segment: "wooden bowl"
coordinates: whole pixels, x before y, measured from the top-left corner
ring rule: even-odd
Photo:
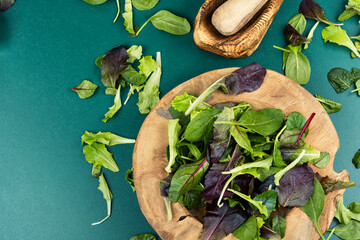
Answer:
[[[195,20],[194,27],[194,39],[199,48],[225,57],[234,58],[241,58],[250,56],[257,48],[265,35],[275,15],[279,9],[283,1],[284,0],[269,0],[263,7],[250,21],[247,25],[238,32],[230,36],[224,36],[217,31],[210,21],[213,13],[220,5],[227,0],[206,0],[200,9]]]
[[[186,240],[199,239],[203,225],[184,207],[178,203],[172,203],[173,215],[173,221],[168,221],[164,202],[160,194],[159,181],[168,175],[164,169],[167,165],[166,148],[168,144],[167,131],[167,123],[170,115],[167,110],[171,106],[171,102],[174,97],[185,92],[198,95],[214,81],[227,74],[232,72],[237,68],[228,68],[208,72],[198,76],[178,86],[165,95],[146,118],[139,132],[135,146],[133,156],[134,177],[136,192],[141,210],[151,225],[163,240]],[[314,111],[316,115],[311,124],[309,134],[306,138],[306,143],[321,151],[329,152],[331,158],[329,164],[324,170],[311,166],[313,170],[323,176],[328,176],[337,180],[348,181],[349,177],[347,170],[338,173],[334,172],[333,167],[334,158],[339,146],[339,139],[335,129],[327,113],[318,101],[302,87],[288,78],[276,72],[268,70],[262,86],[257,90],[251,93],[245,93],[238,95],[228,95],[220,91],[214,93],[209,103],[213,104],[221,102],[248,102],[254,110],[270,107],[280,108],[287,115],[294,111],[300,112],[307,119]],[[298,208],[293,208],[286,216],[287,223],[285,239],[290,240],[305,240],[320,239],[311,220]],[[344,189],[327,194],[325,200],[325,207],[320,219],[320,228],[325,234],[335,214],[337,201],[343,195]],[[177,220],[182,216],[191,215],[181,221]],[[237,239],[230,234],[224,239]]]

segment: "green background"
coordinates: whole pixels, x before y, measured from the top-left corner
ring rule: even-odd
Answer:
[[[282,31],[287,22],[298,10],[300,0],[285,0],[257,51],[247,59],[228,59],[200,50],[193,41],[192,32],[184,36],[176,36],[157,30],[151,25],[146,26],[137,38],[129,38],[121,17],[116,23],[112,22],[116,12],[116,3],[112,0],[100,6],[92,6],[80,0],[27,0],[17,2],[8,12],[0,12],[0,160],[1,167],[0,202],[0,239],[128,239],[133,235],[154,231],[141,213],[134,193],[124,178],[127,169],[131,168],[133,145],[121,145],[110,148],[121,170],[117,173],[104,170],[114,196],[112,216],[100,226],[91,226],[92,222],[102,219],[106,214],[106,204],[98,188],[98,181],[91,177],[91,166],[84,160],[80,138],[84,131],[110,131],[125,137],[135,138],[145,117],[139,113],[136,105],[137,94],[106,124],[101,121],[103,115],[113,103],[113,96],[104,95],[100,71],[93,63],[96,57],[121,44],[129,47],[134,44],[142,44],[145,55],[155,55],[156,51],[162,51],[163,74],[160,87],[162,96],[177,85],[193,77],[210,70],[227,67],[244,66],[255,61],[270,69],[281,72],[282,54],[272,46],[287,46]],[[324,44],[319,33],[325,24],[320,24],[308,49],[302,52],[309,58],[312,68],[311,81],[304,87],[310,92],[343,103],[343,110],[330,116],[339,134],[341,146],[337,154],[334,169],[338,171],[346,169],[350,172],[352,181],[360,183],[360,175],[350,161],[360,146],[359,110],[360,98],[349,90],[338,95],[327,81],[327,72],[334,67],[343,67],[349,70],[353,67],[359,67],[359,59],[352,59],[348,49],[330,43]],[[149,17],[159,10],[166,9],[185,17],[193,23],[198,10],[203,2],[199,0],[185,1],[161,0],[153,10],[143,11],[134,10],[134,23],[140,25]],[[83,79],[88,79],[100,86],[94,96],[82,101],[71,89],[79,84]],[[334,21],[344,8],[345,0],[332,1],[318,0],[330,20]],[[358,17],[352,17],[344,26],[350,35],[359,35]],[[345,192],[345,204],[360,200],[359,186]],[[307,32],[315,22],[308,20]],[[125,2],[121,0],[122,9]]]

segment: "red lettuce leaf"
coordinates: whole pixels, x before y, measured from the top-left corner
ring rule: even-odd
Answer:
[[[288,171],[284,175],[280,180],[280,185],[275,188],[278,193],[278,200],[281,205],[285,207],[293,207],[304,206],[312,195],[314,187],[314,172],[310,167],[306,165],[295,167]]]
[[[293,46],[297,46],[301,44],[308,43],[312,42],[311,41],[311,40],[300,36],[302,35],[293,27],[289,24],[287,24],[284,30],[284,34],[286,38]]]
[[[330,25],[333,24],[325,17],[325,13],[323,9],[324,8],[321,8],[319,4],[318,4],[312,0],[303,0],[300,5],[299,8],[299,13],[301,13],[307,18],[317,20]]]
[[[327,194],[331,192],[332,191],[349,188],[354,186],[357,184],[354,182],[345,182],[336,180],[329,177],[328,176],[322,177],[320,175],[316,174],[316,178],[318,179],[324,190],[325,194]]]
[[[238,161],[242,158],[242,154],[240,150],[240,148],[237,144],[233,153],[230,161],[226,163],[214,163],[208,172],[205,176],[204,190],[202,194],[204,196],[205,200],[206,201],[210,201],[219,198],[219,197],[224,186],[226,181],[229,179],[230,175],[228,174],[222,174],[222,172],[227,171],[233,168]],[[224,196],[229,198],[233,194],[229,192],[225,192]]]
[[[237,70],[232,73],[225,78],[225,84],[228,89],[230,94],[236,95],[245,92],[252,92],[260,88],[261,84],[262,84],[266,74],[266,69],[259,64],[255,62],[251,64]]]
[[[101,80],[104,85],[104,86],[109,87],[116,88],[116,83],[119,77],[121,72],[128,66],[127,60],[129,56],[126,49],[121,45],[121,46],[111,49],[106,55],[103,59],[102,63],[101,68],[102,79]]]
[[[221,208],[218,207],[216,201],[213,201],[213,203],[207,205],[206,210],[206,214],[204,218],[204,227],[202,235],[199,240],[216,240],[221,239],[231,233],[236,229],[243,223],[245,222],[248,217],[246,213],[242,211],[240,207],[236,206],[231,209],[226,201]]]
[[[15,0],[0,0],[0,11],[5,11],[12,7],[12,6],[15,2]]]

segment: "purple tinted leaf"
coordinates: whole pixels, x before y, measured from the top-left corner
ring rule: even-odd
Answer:
[[[278,240],[282,239],[281,238],[281,236],[271,229],[265,225],[263,225],[260,229],[260,237],[267,239]]]
[[[323,9],[317,3],[312,0],[303,0],[300,5],[299,8],[299,13],[301,13],[307,18],[308,18],[320,21],[327,24],[331,25],[332,23],[325,17],[325,13]]]
[[[293,27],[289,24],[287,24],[284,30],[284,34],[286,38],[293,46],[297,46],[301,44],[308,43],[312,42],[311,41],[311,40],[300,36],[302,35]]]
[[[114,48],[107,53],[102,62],[101,69],[102,78],[101,80],[104,85],[104,86],[109,87],[116,88],[116,82],[119,77],[120,73],[128,66],[127,60],[129,56],[126,49],[121,45],[121,46]]]
[[[219,197],[224,186],[226,181],[229,179],[230,175],[228,174],[222,174],[222,172],[227,171],[233,168],[237,162],[241,159],[242,155],[239,146],[236,146],[230,161],[226,163],[214,163],[207,174],[205,176],[205,184],[204,182],[205,187],[203,192],[202,194],[207,202],[215,199]],[[233,194],[229,192],[225,192],[224,196],[229,198]]]
[[[9,9],[15,2],[15,0],[0,0],[0,11],[5,11]]]
[[[217,205],[215,200],[212,204],[208,204],[206,208],[206,214],[204,218],[204,227],[202,235],[199,240],[216,240],[221,239],[231,233],[236,229],[243,223],[245,222],[248,217],[248,215],[242,211],[240,207],[236,206],[231,209],[226,201],[220,209]]]
[[[320,175],[316,175],[316,177],[319,181],[323,188],[326,195],[332,191],[349,188],[354,186],[357,184],[354,182],[345,182],[336,180],[329,177],[328,176],[322,177]]]
[[[288,171],[284,175],[280,180],[280,185],[275,189],[278,193],[278,200],[281,205],[285,207],[293,207],[304,206],[313,193],[314,183],[314,173],[312,169],[306,165],[295,167]]]
[[[236,95],[245,92],[252,92],[260,88],[261,84],[262,84],[266,74],[266,69],[259,64],[255,62],[251,64],[237,70],[232,73],[225,78],[225,84],[228,89],[230,94]]]
[[[161,196],[166,197],[168,197],[170,185],[173,175],[173,173],[172,173],[167,177],[165,178],[160,181],[160,190]]]

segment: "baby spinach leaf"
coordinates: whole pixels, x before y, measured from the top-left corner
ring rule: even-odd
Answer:
[[[129,239],[130,240],[156,240],[156,236],[152,234],[142,234],[140,235],[134,236]]]
[[[282,238],[284,238],[286,229],[286,219],[280,215],[279,211],[278,210],[276,214],[272,219],[271,225],[273,230],[278,233],[281,237]]]
[[[227,235],[231,233],[246,221],[248,215],[242,211],[240,207],[236,206],[231,208],[226,202],[222,208],[218,208],[214,200],[213,203],[207,205],[206,210],[206,214],[204,217],[204,228],[200,240],[214,240],[223,239]]]
[[[137,37],[141,31],[147,24],[150,20],[154,27],[156,28],[175,35],[184,35],[190,32],[191,28],[191,27],[188,21],[184,18],[175,15],[170,12],[165,10],[161,10],[149,18],[140,28],[136,33]]]
[[[81,99],[85,99],[91,97],[94,93],[98,86],[94,84],[90,81],[86,80],[83,80],[81,84],[74,88],[71,89],[76,92]]]
[[[125,179],[130,185],[133,191],[133,192],[137,192],[136,191],[134,183],[134,180],[132,176],[133,172],[133,168],[127,170],[125,175]]]
[[[179,122],[180,126],[185,127],[187,126],[190,121],[190,116],[185,116],[185,114],[176,110],[172,107],[168,109],[169,112],[173,119],[179,119]]]
[[[280,180],[280,184],[275,188],[278,193],[278,200],[281,205],[285,207],[304,206],[308,201],[310,197],[313,192],[314,184],[314,175],[313,171],[310,167],[306,165],[301,165],[303,166],[298,166],[293,168],[286,172]]]
[[[304,213],[312,220],[320,236],[324,239],[325,239],[323,235],[319,226],[319,219],[324,207],[325,198],[325,194],[323,189],[319,181],[315,178],[314,179],[314,183],[313,192],[310,198],[306,204],[306,205],[302,206],[301,208]]]
[[[256,239],[257,233],[258,232],[257,219],[255,216],[252,216],[248,218],[245,223],[244,223],[238,228],[233,232],[234,237],[235,237],[242,240],[245,239]]]
[[[276,206],[277,200],[277,192],[274,190],[268,190],[254,197],[254,200],[257,201],[262,202],[262,204],[266,206],[267,211],[269,214],[270,215],[274,210]],[[255,208],[254,209],[252,212],[252,215],[256,215],[259,214],[259,209]],[[267,219],[267,217],[264,218]]]
[[[231,136],[233,137],[238,145],[251,153],[253,152],[250,141],[247,135],[247,131],[237,126],[231,126],[230,131]],[[229,125],[224,125],[227,126]]]
[[[128,65],[128,66],[125,70],[121,72],[121,76],[123,77],[125,81],[133,85],[138,86],[142,84],[146,81],[147,77],[143,74],[137,71],[130,65]]]
[[[129,56],[126,49],[121,45],[121,46],[111,49],[106,55],[103,59],[101,66],[102,82],[106,87],[116,88],[116,83],[121,73],[128,65],[127,61],[129,57]]]
[[[274,133],[282,126],[284,117],[284,113],[281,109],[271,108],[267,108],[258,111],[250,110],[243,114],[237,123],[241,126],[245,127],[264,136],[268,136]]]
[[[345,189],[356,185],[355,182],[348,182],[338,181],[327,176],[325,177],[318,178],[324,190],[325,194],[327,194],[332,191],[336,190]]]
[[[105,144],[109,146],[113,146],[119,144],[135,143],[135,141],[134,139],[130,139],[119,136],[110,132],[99,132],[96,134],[86,131],[85,132],[81,137],[81,140],[82,144],[86,143],[90,145],[96,142]]]
[[[125,11],[122,15],[124,19],[124,25],[127,31],[131,34],[135,34],[135,32],[133,26],[133,17],[132,4],[132,0],[125,0]]]
[[[227,171],[228,171],[234,167],[239,161],[242,157],[242,155],[239,146],[236,146],[231,158],[229,162],[225,163],[214,163],[207,174],[205,176],[205,184],[204,182],[205,187],[204,191],[202,194],[207,202],[208,201],[209,201],[219,198],[219,197],[224,186],[226,181],[228,180],[230,176],[222,174],[222,172]],[[230,197],[232,194],[229,192],[225,192],[224,195],[226,197]]]
[[[132,0],[132,3],[135,8],[139,10],[148,10],[153,8],[159,1],[160,0]]]
[[[334,68],[330,70],[327,76],[328,78],[329,83],[331,84],[338,94],[345,91],[351,86],[353,82],[352,80],[352,76],[351,72],[347,71],[346,69],[340,68]]]
[[[336,226],[332,229],[336,235],[342,239],[347,240],[355,240],[359,239],[360,233],[360,222],[358,221],[352,220],[347,224],[340,224]]]
[[[307,84],[310,79],[311,71],[310,63],[306,56],[302,53],[301,52],[301,46],[294,46],[290,45],[287,47],[291,50],[288,55],[286,59],[285,70],[285,75],[296,82],[301,85],[303,85]]]
[[[149,113],[155,106],[159,101],[159,93],[160,95],[159,88],[162,71],[161,68],[161,57],[160,52],[157,52],[156,63],[157,61],[157,66],[156,70],[155,70],[147,81],[142,92],[139,93],[139,100],[137,104],[139,108],[140,113],[145,114]]]
[[[94,142],[90,145],[85,146],[83,149],[83,154],[85,155],[85,159],[91,164],[95,166],[101,166],[106,168],[114,172],[118,172],[119,168],[117,164],[113,158],[112,155],[107,149],[104,144],[99,144]]]
[[[204,188],[201,184],[199,184],[197,185],[189,191],[185,193],[180,197],[179,202],[180,203],[184,206],[188,208],[189,210],[194,209],[198,209],[204,207],[206,204],[202,195],[201,196],[201,192],[203,192]]]
[[[341,197],[338,202],[336,208],[335,218],[337,218],[338,219],[340,223],[347,225],[354,216],[356,219],[357,214],[353,214],[350,210],[345,207],[343,203],[343,197]],[[357,220],[359,220],[358,218]],[[360,214],[359,215],[360,217]]]
[[[243,199],[247,201],[259,210],[260,213],[265,215],[265,217],[269,217],[270,213],[271,212],[268,212],[267,208],[263,203],[262,201],[258,201],[254,199],[253,199],[249,196],[240,192],[236,191],[233,189],[229,189],[227,190],[233,193]]]
[[[191,120],[185,131],[184,135],[186,140],[194,142],[203,140],[205,136],[213,131],[213,124],[217,116],[221,111],[220,109],[210,109],[199,113],[196,117]]]
[[[330,158],[330,154],[326,152],[321,152],[320,155],[320,157],[315,159],[313,159],[309,162],[311,163],[317,167],[320,168],[326,168],[329,162]]]
[[[111,191],[108,186],[108,185],[104,176],[104,174],[101,174],[100,178],[99,176],[99,185],[98,189],[103,193],[103,196],[107,203],[107,215],[105,218],[98,222],[94,223],[92,223],[92,225],[96,225],[100,224],[110,217],[111,213],[111,207],[113,196]]]
[[[119,85],[119,86],[116,93],[114,100],[114,105],[110,107],[108,112],[105,114],[105,118],[101,120],[104,122],[106,122],[115,115],[116,112],[120,109],[122,105],[121,101],[120,94],[121,85]]]
[[[323,106],[327,113],[334,113],[340,111],[342,107],[342,104],[322,97],[317,94],[316,93],[315,97],[321,104]]]
[[[353,202],[349,204],[348,207],[349,210],[354,213],[360,213],[360,202]]]
[[[300,4],[299,8],[299,12],[303,14],[306,18],[308,18],[320,21],[329,25],[330,25],[334,24],[328,20],[325,16],[325,13],[323,9],[317,3],[312,0],[303,0]]]
[[[142,54],[142,46],[138,45],[132,45],[128,50],[127,48],[127,52],[129,56],[129,57],[127,61],[128,63],[132,63],[136,60],[139,60],[141,58]]]
[[[187,192],[194,188],[202,179],[209,166],[207,159],[205,159],[194,163],[182,165],[179,168],[175,173],[171,181],[169,192],[169,196],[172,202],[178,202],[182,195]]]
[[[301,129],[305,126],[306,122],[306,120],[301,113],[297,112],[292,112],[287,118],[286,125],[288,130],[294,129],[298,128],[297,129],[301,128]]]
[[[293,46],[297,46],[303,44],[312,42],[310,41],[312,40],[302,37],[301,36],[301,35],[292,25],[288,24],[287,24],[284,30],[284,34],[286,38]]]
[[[106,0],[83,0],[84,2],[94,5],[99,5],[104,3],[108,1]]]
[[[168,173],[172,172],[171,168],[174,163],[175,163],[175,159],[177,155],[177,144],[179,140],[179,136],[181,128],[181,127],[179,124],[179,119],[170,119],[168,122],[168,131],[169,151],[169,161],[167,166],[165,169]]]
[[[299,34],[303,34],[306,28],[306,20],[303,14],[299,13],[295,15],[289,20],[288,24],[290,24]]]
[[[282,169],[278,167],[271,167],[268,169],[262,169],[264,168],[257,169],[257,171],[260,175],[260,177],[258,179],[263,182],[269,177],[273,175],[278,172],[278,171]]]
[[[353,165],[357,168],[360,168],[360,149],[359,149],[354,156],[352,160]]]
[[[325,44],[327,41],[331,42],[336,43],[339,45],[340,45],[344,46],[348,48],[358,57],[360,57],[360,55],[357,49],[354,44],[351,40],[347,34],[345,30],[341,29],[340,26],[330,25],[322,30],[322,37],[323,37]]]
[[[245,92],[252,92],[258,89],[262,84],[266,74],[266,69],[259,64],[255,62],[253,63],[248,65],[233,72],[225,77],[225,84],[230,94],[236,95]]]
[[[151,57],[153,56],[144,56],[139,60],[140,64],[139,66],[140,72],[146,76],[146,78],[149,77],[152,72],[156,71],[157,67],[157,62]]]

